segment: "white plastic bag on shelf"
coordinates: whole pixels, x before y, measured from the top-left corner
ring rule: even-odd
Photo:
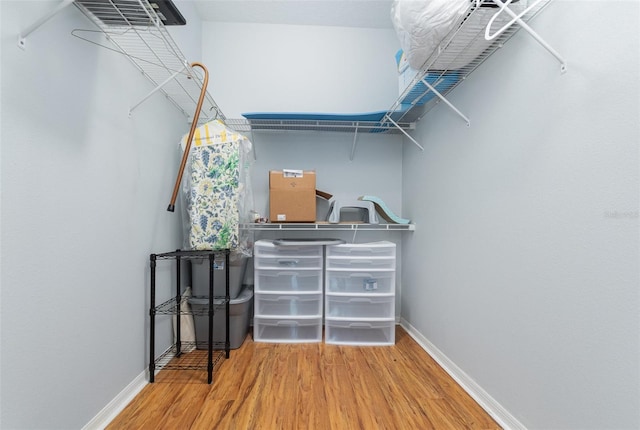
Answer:
[[[420,70],[424,64],[437,49],[443,39],[461,20],[471,5],[470,0],[394,0],[391,9],[391,19],[398,36],[402,48],[412,69]]]
[[[219,120],[215,120],[198,127],[195,131],[181,186],[185,216],[183,220],[185,249],[203,250],[232,249],[235,254],[251,256],[252,249],[249,233],[239,228],[241,223],[251,222],[254,209],[251,182],[251,171],[253,160],[251,143],[245,136],[230,129]],[[182,151],[185,147],[188,136],[184,136],[181,142]]]

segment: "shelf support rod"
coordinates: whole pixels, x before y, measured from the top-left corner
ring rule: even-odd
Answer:
[[[250,130],[252,151],[254,161],[256,161],[257,160],[256,143],[252,127]]]
[[[18,47],[24,50],[26,49],[26,38],[33,32],[58,13],[73,3],[74,0],[64,0],[47,14],[43,16],[38,20],[26,29],[21,32],[18,36]]]
[[[358,132],[359,128],[359,122],[356,122],[355,130],[354,134],[354,138],[352,144],[352,146],[349,159],[351,161],[353,161],[354,158],[357,141]]]
[[[129,109],[129,118],[135,109],[143,103],[154,94],[158,91],[165,85],[172,80],[186,69],[188,65],[184,64],[183,68],[173,74],[150,92],[141,100]]]
[[[492,0],[496,5],[500,6],[500,10],[491,18],[485,30],[485,39],[490,40],[494,39],[505,31],[516,22],[526,31],[542,46],[560,62],[561,66],[561,72],[565,73],[567,69],[566,62],[560,54],[543,39],[527,24],[520,18],[527,13],[541,1],[541,0],[536,1],[519,14],[515,14],[508,6],[513,0],[507,0],[505,3],[500,0]],[[512,17],[512,20],[492,35],[489,34],[493,23],[496,18],[503,10],[505,12]]]
[[[442,101],[462,118],[466,121],[468,127],[470,125],[470,120],[450,102],[430,84],[426,80],[426,79],[422,77],[421,82],[430,90]]]
[[[393,120],[391,118],[389,115],[385,115],[385,120],[387,120],[390,122],[418,147],[421,149],[419,150],[424,150],[423,146],[422,146],[411,136],[399,125]]]

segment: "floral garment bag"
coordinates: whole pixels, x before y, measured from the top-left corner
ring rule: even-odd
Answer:
[[[189,161],[189,171],[183,184],[188,222],[188,245],[190,249],[202,250],[215,249],[236,249],[240,244],[239,231],[241,198],[244,189],[241,179],[241,145],[246,138],[225,128],[220,130],[221,124],[208,123],[199,128],[195,134]]]

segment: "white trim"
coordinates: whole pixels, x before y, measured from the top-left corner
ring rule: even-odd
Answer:
[[[470,377],[407,321],[403,317],[399,323],[415,341],[447,372],[504,430],[526,430],[527,428],[521,423],[483,389]]]
[[[99,430],[103,429],[122,411],[147,384],[148,377],[148,370],[145,370],[139,375],[126,387],[89,422],[81,430]]]

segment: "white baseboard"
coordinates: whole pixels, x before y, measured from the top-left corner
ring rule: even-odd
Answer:
[[[415,341],[447,372],[504,430],[526,430],[526,427],[513,416],[484,390],[471,378],[442,352],[403,318],[401,318],[400,324]]]
[[[126,387],[106,406],[88,423],[81,430],[102,430],[119,414],[148,383],[148,371],[146,370],[139,375]]]

